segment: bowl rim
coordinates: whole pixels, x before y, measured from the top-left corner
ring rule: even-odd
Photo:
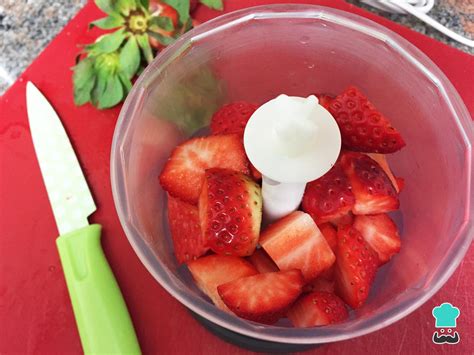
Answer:
[[[128,96],[121,110],[114,132],[111,151],[111,182],[113,198],[120,222],[133,249],[150,274],[175,298],[192,311],[218,325],[237,333],[261,340],[283,343],[300,344],[319,344],[344,340],[368,334],[383,328],[403,318],[421,306],[443,286],[457,268],[468,249],[473,238],[472,206],[474,198],[471,193],[473,189],[472,173],[472,148],[471,143],[474,139],[473,127],[470,115],[456,90],[440,69],[423,53],[413,45],[399,35],[385,27],[359,15],[336,9],[317,5],[281,4],[274,4],[247,8],[225,14],[204,23],[180,37],[177,41],[160,53],[141,75]],[[391,47],[416,66],[435,83],[453,113],[458,129],[462,132],[466,149],[467,179],[467,191],[470,197],[466,202],[464,219],[456,237],[456,242],[441,264],[446,264],[438,279],[427,290],[420,290],[417,295],[375,316],[370,316],[359,324],[356,330],[343,325],[351,322],[319,328],[286,328],[271,326],[266,326],[243,320],[219,310],[207,301],[197,296],[184,292],[174,287],[172,278],[140,236],[128,219],[125,208],[126,189],[121,178],[122,166],[120,143],[127,130],[127,117],[142,104],[144,87],[149,83],[149,78],[156,74],[158,66],[163,68],[192,43],[212,33],[251,20],[268,18],[313,18],[340,23],[375,37]],[[153,267],[152,262],[158,262],[159,269]]]

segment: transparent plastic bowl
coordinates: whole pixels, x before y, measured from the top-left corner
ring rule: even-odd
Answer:
[[[111,164],[112,185],[115,202],[122,225],[133,248],[150,273],[169,293],[187,307],[211,322],[238,333],[262,340],[296,344],[313,344],[337,341],[369,333],[393,323],[416,309],[432,296],[451,276],[469,247],[473,234],[472,154],[473,128],[470,116],[456,91],[446,77],[425,55],[399,36],[383,27],[359,16],[324,7],[300,5],[273,5],[246,9],[225,15],[202,25],[182,37],[154,60],[134,86],[121,112],[113,140]],[[394,214],[402,235],[402,251],[379,271],[368,301],[344,323],[320,328],[294,329],[284,320],[273,327],[250,322],[220,311],[196,288],[187,269],[176,262],[166,220],[166,196],[158,182],[159,173],[172,148],[187,137],[203,132],[214,110],[223,103],[238,100],[262,103],[281,93],[304,96],[314,93],[338,93],[351,84],[358,86],[401,132],[407,144],[403,150],[388,157],[396,175],[406,178],[406,186],[401,195],[401,212]]]

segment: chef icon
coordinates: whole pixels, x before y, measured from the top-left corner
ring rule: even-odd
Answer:
[[[449,303],[442,303],[441,305],[433,308],[432,314],[436,321],[435,323],[435,327],[438,328],[433,334],[432,341],[436,344],[455,344],[459,343],[460,339],[459,333],[452,328],[456,328],[456,323],[461,311],[456,307]]]

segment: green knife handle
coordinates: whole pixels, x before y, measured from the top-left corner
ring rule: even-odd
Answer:
[[[57,245],[78,328],[84,353],[89,354],[141,354],[140,349],[129,313],[118,285],[103,252],[100,241],[101,233],[101,225],[94,224],[61,236],[57,240]]]

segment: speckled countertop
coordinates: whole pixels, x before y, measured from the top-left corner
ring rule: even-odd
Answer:
[[[31,62],[88,0],[0,0],[0,95],[5,91]],[[429,14],[438,21],[459,33],[472,38],[474,37],[474,0],[438,0],[436,5]],[[411,16],[387,14],[364,5],[356,0],[347,0],[348,2],[359,5],[369,10],[380,14],[390,19],[469,53],[474,53],[474,50],[454,42]]]

